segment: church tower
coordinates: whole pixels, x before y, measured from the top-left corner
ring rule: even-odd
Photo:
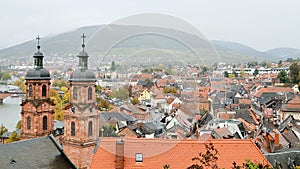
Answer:
[[[99,138],[99,116],[98,111],[96,107],[95,84],[96,80],[94,73],[88,69],[88,55],[84,49],[85,47],[84,40],[86,36],[83,33],[82,40],[83,38],[82,51],[78,55],[79,61],[79,65],[77,70],[72,73],[69,80],[70,94],[70,103],[65,107],[64,116],[64,132],[63,147],[64,151],[71,160],[77,167],[82,168],[89,168],[91,164],[92,157],[93,151]]]
[[[26,139],[39,137],[51,134],[53,132],[54,120],[53,113],[54,115],[54,103],[50,99],[50,75],[48,71],[43,68],[43,53],[40,52],[40,47],[39,42],[41,38],[39,36],[36,38],[38,43],[37,47],[38,51],[33,55],[34,61],[34,68],[28,71],[25,77],[26,83],[25,82],[26,88],[26,96],[25,100],[23,100],[21,104],[22,108],[21,112],[22,118],[22,128],[21,139]]]

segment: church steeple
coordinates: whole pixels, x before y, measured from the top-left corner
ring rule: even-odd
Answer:
[[[33,55],[34,61],[34,69],[30,69],[27,73],[25,77],[26,83],[25,82],[26,88],[26,98],[21,102],[22,109],[21,113],[22,117],[22,128],[21,126],[22,131],[21,136],[23,139],[41,137],[49,134],[53,132],[54,120],[54,104],[50,98],[50,75],[48,71],[43,68],[43,55],[40,51],[40,39],[39,35],[36,39],[38,44],[37,47],[38,51]]]
[[[81,36],[82,40],[82,51],[78,55],[79,61],[79,65],[78,69],[74,71],[71,75],[69,80],[70,96],[70,101],[65,108],[64,115],[64,139],[63,143],[64,151],[67,155],[78,168],[87,168],[91,163],[91,156],[95,146],[99,138],[99,116],[96,104],[95,85],[96,79],[93,71],[88,69],[88,55],[85,51],[85,45],[84,41],[86,37],[84,34]]]
[[[38,51],[35,53],[33,57],[34,57],[34,69],[43,69],[43,53],[40,52],[40,40],[41,38],[39,36],[35,39],[37,39],[37,44],[38,42],[37,47]]]
[[[79,70],[87,70],[88,68],[88,57],[89,57],[87,53],[86,53],[84,49],[85,47],[85,39],[86,37],[84,33],[83,34],[81,37],[82,39],[82,50],[78,55],[77,57],[79,58]]]

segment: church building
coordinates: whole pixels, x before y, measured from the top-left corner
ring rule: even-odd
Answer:
[[[94,73],[88,69],[88,55],[84,48],[85,48],[84,40],[86,36],[83,33],[82,40],[83,38],[82,51],[78,54],[79,62],[78,69],[72,73],[69,80],[70,98],[70,103],[65,107],[64,114],[64,138],[62,143],[64,151],[74,164],[80,168],[88,168],[91,164],[92,157],[94,149],[98,141],[99,137],[99,118],[98,109],[96,109],[96,104],[95,85],[96,79]]]
[[[22,118],[22,126],[21,139],[25,139],[34,138],[45,136],[50,134],[53,132],[54,122],[54,116],[53,118],[54,110],[54,104],[50,98],[50,75],[48,71],[43,68],[43,54],[40,50],[39,42],[41,38],[37,37],[38,43],[37,47],[38,51],[33,55],[34,61],[34,68],[28,71],[25,77],[26,83],[25,82],[26,88],[26,96],[25,100],[23,100],[21,104],[22,108],[21,112]]]

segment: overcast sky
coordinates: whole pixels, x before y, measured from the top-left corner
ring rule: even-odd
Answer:
[[[37,35],[46,36],[73,30],[83,26],[94,25],[108,24],[127,16],[144,13],[159,13],[171,15],[182,19],[192,24],[205,36],[209,39],[231,41],[241,43],[262,51],[278,47],[287,47],[300,48],[300,1],[296,0],[117,0],[34,0],[1,0],[0,4],[1,8],[0,13],[0,49],[15,45],[35,38]]]

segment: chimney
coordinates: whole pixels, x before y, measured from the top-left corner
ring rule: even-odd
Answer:
[[[279,134],[277,133],[275,133],[275,146],[278,146],[279,144]]]
[[[116,159],[115,168],[118,169],[123,169],[124,167],[124,144],[125,140],[124,142],[123,137],[121,140],[117,140],[116,143]]]

